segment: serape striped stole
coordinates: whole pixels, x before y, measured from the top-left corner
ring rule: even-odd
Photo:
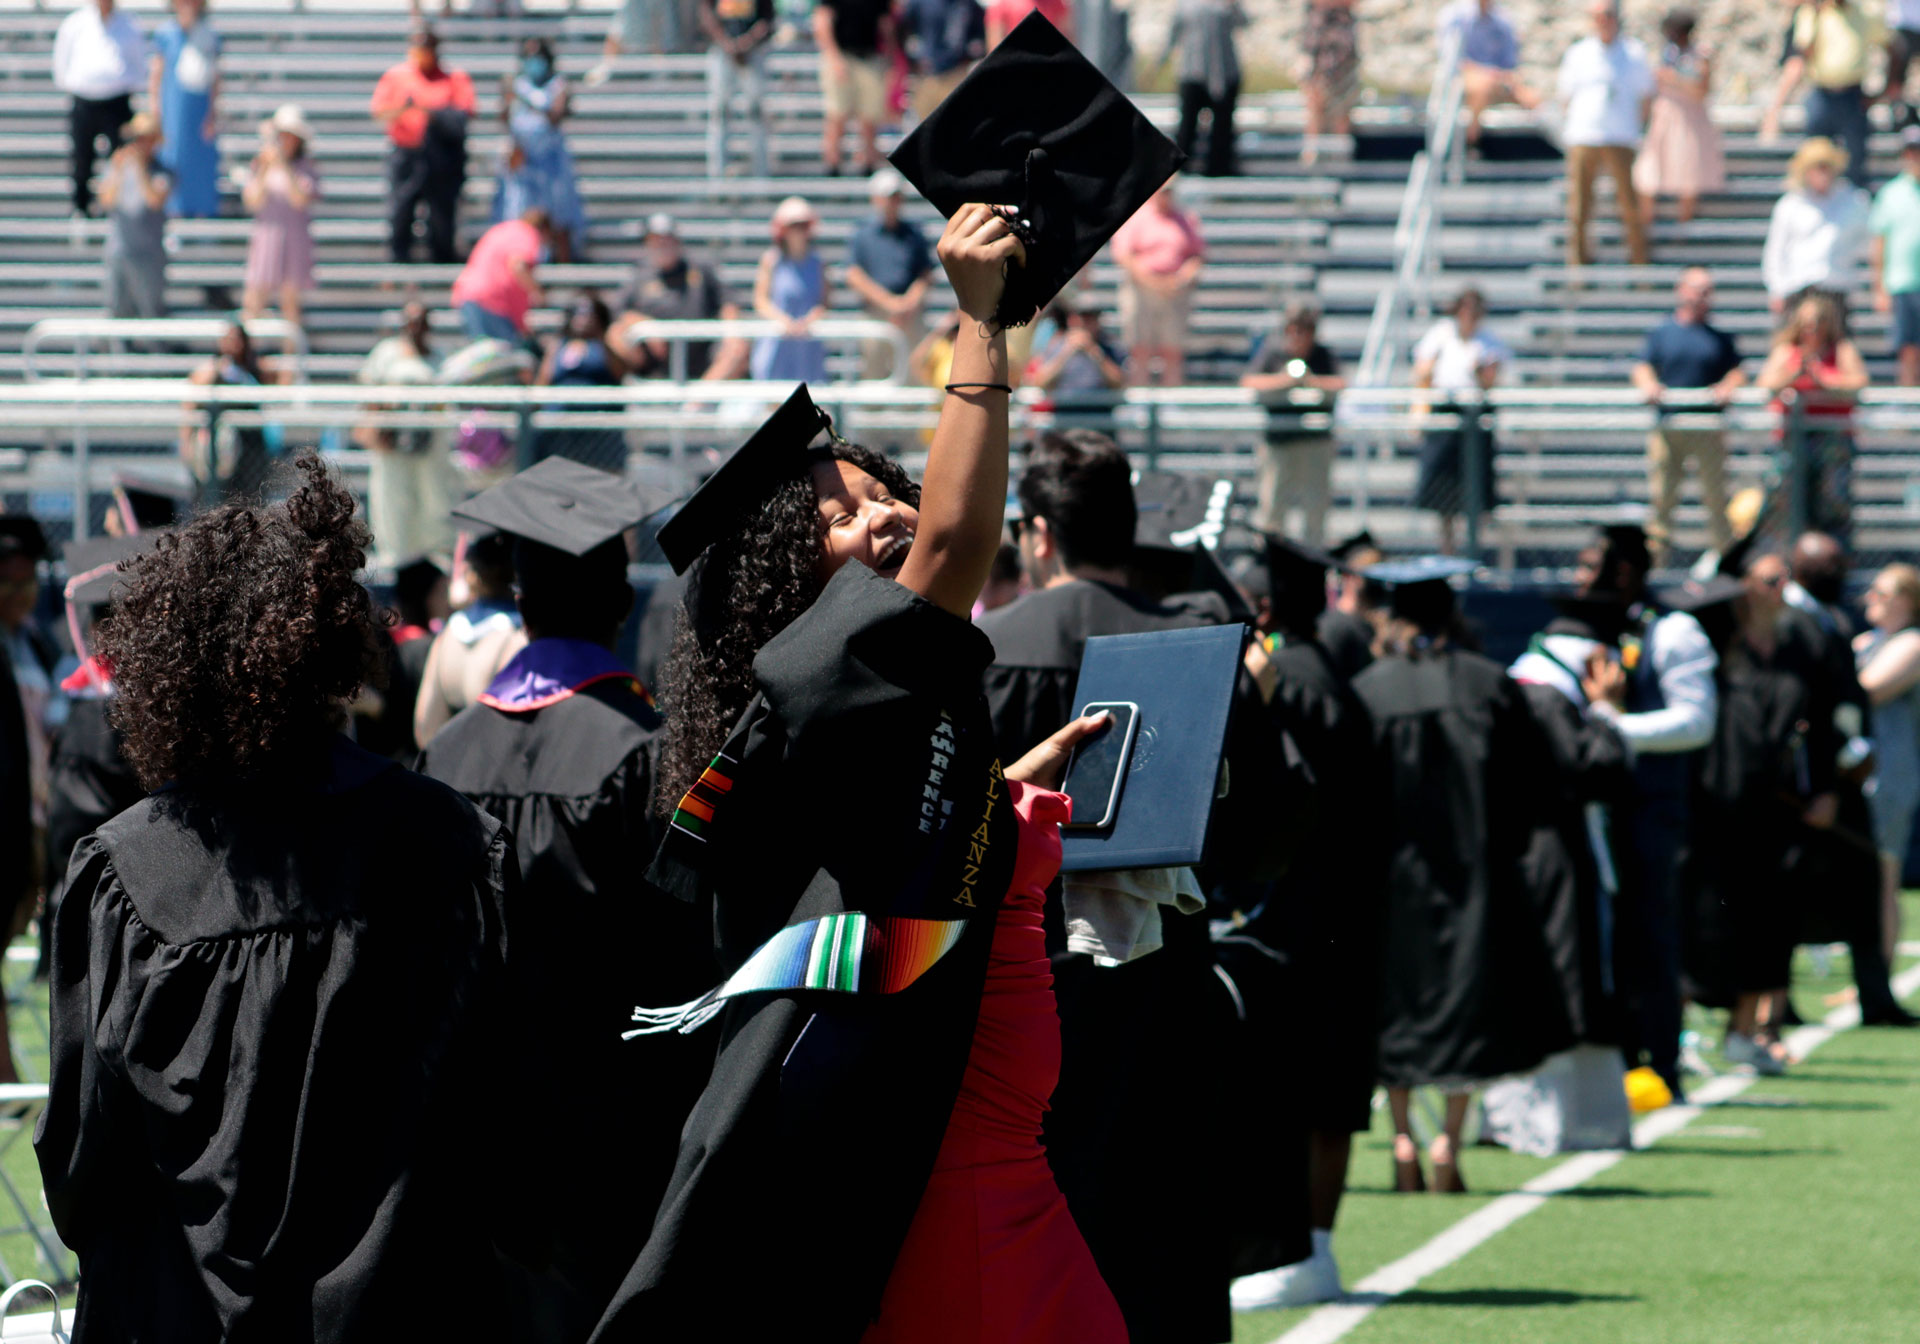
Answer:
[[[623,1034],[623,1039],[675,1030],[688,1034],[720,1013],[728,999],[747,993],[804,990],[890,994],[911,986],[956,945],[969,922],[870,916],[860,911],[826,916],[786,928],[767,941],[722,985],[690,1003],[662,1009],[635,1008],[632,1019],[641,1025]]]

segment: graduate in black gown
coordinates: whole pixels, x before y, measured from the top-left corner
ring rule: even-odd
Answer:
[[[1001,211],[971,204],[957,209],[938,248],[963,313],[949,388],[921,487],[891,460],[832,435],[803,387],[659,530],[659,544],[679,572],[695,565],[687,609],[662,686],[668,721],[657,786],[669,829],[649,880],[686,899],[711,900],[723,984],[679,1008],[643,1004],[634,1031],[689,1030],[717,1018],[718,1060],[682,1136],[678,1165],[648,1240],[595,1334],[596,1342],[761,1337],[818,1341],[1033,1340],[1119,1344],[1122,1321],[1061,1201],[1037,1142],[1042,1097],[1026,1096],[1029,1159],[981,1168],[963,1152],[983,1139],[968,1120],[995,1105],[969,1089],[982,1050],[1014,1052],[1045,1073],[1057,1044],[1039,1024],[1006,1040],[976,1036],[1016,874],[1044,833],[1020,811],[1026,781],[1059,776],[1071,742],[1098,725],[1082,719],[1042,752],[1000,770],[978,681],[992,650],[967,618],[997,550],[1007,475],[1006,338],[989,323],[1020,247]],[[1017,1236],[1005,1205],[967,1195],[999,1175],[1035,1215]],[[965,1243],[965,1258],[925,1254],[949,1236]],[[1032,1002],[1051,1023],[1051,996]]]
[[[1543,748],[1520,689],[1497,663],[1451,644],[1457,605],[1448,578],[1472,566],[1443,556],[1373,566],[1369,577],[1392,585],[1391,615],[1384,643],[1391,651],[1356,678],[1353,686],[1374,722],[1376,749],[1390,788],[1377,821],[1388,864],[1380,1075],[1393,1113],[1396,1190],[1426,1187],[1410,1122],[1410,1089],[1429,1084],[1447,1092],[1445,1126],[1430,1148],[1435,1188],[1445,1193],[1465,1189],[1459,1168],[1460,1136],[1474,1085],[1532,1067],[1573,1042],[1563,996],[1521,867],[1534,830]]]
[[[110,671],[97,656],[86,656],[83,645],[81,665],[61,683],[70,703],[67,718],[53,738],[49,779],[48,833],[51,868],[62,878],[77,843],[97,828],[147,795],[122,750],[122,737],[109,718],[114,687]],[[152,548],[160,534],[149,532],[124,538],[107,537],[67,545],[64,556],[68,577],[64,593],[75,630],[109,616],[112,592],[121,579],[117,569],[121,561]],[[44,927],[52,928],[65,882],[57,879],[49,885]],[[41,975],[50,969],[52,939],[41,939]]]
[[[34,1139],[50,1213],[81,1265],[75,1341],[356,1341],[405,1338],[520,1339],[498,1250],[527,1219],[510,1164],[498,1160],[503,1127],[540,1076],[501,1065],[532,1054],[516,1032],[538,1005],[513,1001],[507,960],[517,883],[506,832],[453,791],[361,750],[335,734],[345,707],[373,669],[373,608],[357,578],[368,539],[351,496],[311,455],[296,461],[306,480],[282,505],[216,508],[133,562],[96,646],[120,687],[112,715],[150,797],[79,843],[53,930],[51,1096]]]
[[[1632,759],[1621,736],[1600,706],[1624,707],[1628,683],[1617,648],[1630,620],[1630,606],[1616,595],[1583,597],[1568,595],[1554,599],[1561,615],[1531,639],[1526,652],[1509,669],[1537,725],[1548,759],[1533,774],[1537,822],[1522,863],[1563,991],[1568,1022],[1578,1043],[1618,1046],[1621,1034],[1613,974],[1612,945],[1618,883],[1613,808],[1629,798],[1633,790]]]
[[[1303,1129],[1297,1155],[1307,1166],[1312,1255],[1301,1264],[1244,1276],[1233,1285],[1233,1303],[1239,1311],[1301,1305],[1336,1298],[1342,1290],[1331,1239],[1347,1177],[1353,1135],[1370,1129],[1376,1076],[1384,884],[1373,827],[1386,782],[1377,765],[1369,714],[1317,633],[1327,612],[1328,573],[1337,563],[1331,555],[1277,536],[1267,538],[1264,561],[1268,582],[1266,634],[1261,644],[1264,666],[1257,675],[1275,721],[1297,747],[1314,781],[1316,830],[1246,928],[1285,955],[1301,1014],[1310,1014],[1310,1029],[1290,1032],[1288,1058],[1266,1066],[1284,1077],[1292,1114]]]
[[[1048,900],[1047,917],[1063,1037],[1063,1068],[1045,1131],[1049,1158],[1106,1279],[1116,1292],[1134,1342],[1224,1340],[1232,1334],[1227,1295],[1231,1268],[1213,1151],[1175,1138],[1221,1105],[1220,1070],[1202,1014],[1217,992],[1205,916],[1161,909],[1162,949],[1118,966],[1102,966],[1068,947],[1061,900]],[[1087,638],[1222,623],[1230,617],[1221,595],[1207,591],[1158,602],[1133,586],[1138,511],[1127,456],[1095,430],[1046,434],[1031,447],[1019,487],[1018,539],[1031,592],[979,620],[996,651],[985,678],[996,743],[1003,756],[1017,755],[1073,720],[1073,689]],[[1287,748],[1264,711],[1250,677],[1246,678],[1228,735],[1232,794],[1219,805],[1214,834],[1234,838],[1215,852],[1234,876],[1271,877],[1282,867],[1303,808],[1304,779],[1292,776],[1294,793],[1269,785]],[[1161,543],[1190,520],[1155,520],[1145,534]],[[1149,556],[1156,573],[1169,564],[1163,547]],[[1191,576],[1196,557],[1184,552],[1172,557]]]
[[[1817,630],[1784,602],[1789,569],[1783,555],[1736,544],[1722,563],[1743,585],[1738,597],[1723,601],[1723,615],[1706,626],[1719,648],[1719,708],[1714,737],[1700,761],[1692,797],[1692,827],[1682,866],[1682,964],[1688,996],[1698,1002],[1731,1009],[1724,1052],[1729,1062],[1772,1074],[1784,1071],[1788,1059],[1780,1034],[1798,922],[1791,862],[1808,829],[1830,830],[1838,814],[1833,703]]]
[[[1371,533],[1364,529],[1329,549],[1328,555],[1341,566],[1333,598],[1318,622],[1318,639],[1331,655],[1335,669],[1349,681],[1372,662],[1376,630],[1373,615],[1384,603],[1384,590],[1367,584],[1365,570],[1385,557]]]
[[[545,1174],[556,1190],[554,1329],[560,1339],[585,1338],[640,1248],[674,1163],[680,1132],[712,1062],[710,1041],[669,1034],[631,1043],[620,1040],[623,1020],[635,1004],[680,1002],[716,980],[707,910],[663,896],[643,881],[644,866],[665,830],[653,807],[654,757],[662,720],[649,692],[611,651],[632,604],[625,534],[658,505],[627,479],[563,458],[549,458],[460,506],[458,517],[512,537],[515,591],[528,640],[475,703],[455,716],[420,754],[419,770],[457,790],[506,826],[513,837],[528,915],[515,949],[524,973],[546,980],[562,1031],[545,1046],[565,1090],[544,1128]]]

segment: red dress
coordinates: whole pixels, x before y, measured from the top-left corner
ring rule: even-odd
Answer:
[[[936,1163],[885,1290],[879,1317],[862,1338],[865,1344],[1123,1344],[1127,1337],[1124,1321],[1069,1211],[1040,1146],[1041,1123],[1060,1071],[1060,1032],[1042,923],[1043,892],[1058,870],[1061,852],[1058,825],[1071,815],[1065,795],[1010,782],[1010,795],[1020,826],[1017,860],[1007,896],[999,909],[972,1050]]]

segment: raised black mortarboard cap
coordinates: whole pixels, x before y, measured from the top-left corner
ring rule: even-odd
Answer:
[[[944,216],[971,202],[1017,207],[1027,251],[1025,266],[1011,271],[995,320],[1009,327],[1028,322],[1088,264],[1103,245],[1179,169],[1184,157],[1058,30],[1036,12],[1028,15],[891,154],[890,161]]]
[[[31,515],[0,515],[0,559],[23,555],[36,561],[47,557],[51,552],[41,525]]]
[[[1589,594],[1556,594],[1548,599],[1559,614],[1559,619],[1548,626],[1548,632],[1575,634],[1607,644],[1617,644],[1630,622],[1631,604],[1621,595],[1605,592],[1597,592]]]
[[[146,532],[136,536],[95,538],[66,544],[62,553],[67,577],[63,595],[67,601],[86,606],[97,606],[109,600],[114,590],[127,579],[118,567],[126,559],[153,549],[160,537],[160,532]]]
[[[639,524],[667,501],[625,477],[561,457],[549,457],[454,508],[454,516],[501,534],[531,541],[579,557]]]
[[[806,450],[823,432],[832,433],[832,420],[815,405],[803,383],[680,507],[658,531],[657,542],[676,574],[684,573],[711,544],[734,530],[744,513],[765,498],[776,484],[796,478],[804,467]]]

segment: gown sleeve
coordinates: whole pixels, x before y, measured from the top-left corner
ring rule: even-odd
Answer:
[[[34,1141],[49,1209],[63,1241],[84,1256],[92,1239],[98,1217],[114,1203],[103,1193],[113,1187],[114,1137],[109,1075],[102,1056],[98,1032],[108,1028],[107,987],[96,985],[91,961],[89,928],[96,908],[123,924],[128,912],[113,901],[118,883],[100,841],[90,836],[77,844],[66,880],[67,899],[60,903],[54,924],[50,990],[50,1098],[36,1129]]]

